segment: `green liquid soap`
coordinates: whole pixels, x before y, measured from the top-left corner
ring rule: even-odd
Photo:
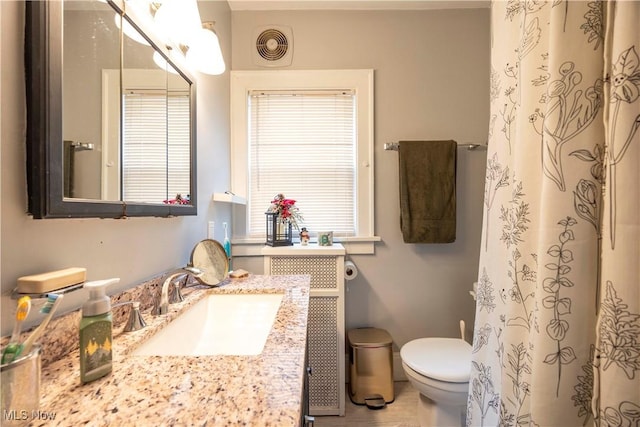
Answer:
[[[110,313],[97,316],[83,317],[80,323],[80,360],[81,382],[86,383],[90,382],[107,375],[112,371],[112,315]]]
[[[86,282],[83,287],[88,289],[90,294],[89,300],[82,306],[82,316],[79,329],[80,361],[80,375],[82,383],[87,383],[108,375],[112,370],[112,317],[110,299],[106,295],[106,286],[112,283],[117,283],[120,279],[109,279],[100,281]]]

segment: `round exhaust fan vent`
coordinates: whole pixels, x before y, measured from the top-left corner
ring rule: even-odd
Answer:
[[[254,63],[261,66],[272,67],[279,67],[291,65],[293,53],[293,39],[292,28],[285,26],[272,26],[257,27],[254,31],[254,37],[255,47],[253,53]]]
[[[268,61],[276,61],[282,59],[286,54],[289,48],[288,41],[284,33],[276,29],[270,28],[258,35],[256,42],[256,49],[261,57]]]

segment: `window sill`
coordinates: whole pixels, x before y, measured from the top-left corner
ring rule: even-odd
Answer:
[[[353,255],[368,254],[375,254],[375,243],[383,240],[378,236],[369,236],[367,237],[350,237],[334,238],[334,242],[343,244],[347,254]],[[234,238],[232,241],[234,257],[241,257],[262,256],[262,249],[265,245],[265,238]],[[311,240],[311,243],[316,243],[316,240]]]

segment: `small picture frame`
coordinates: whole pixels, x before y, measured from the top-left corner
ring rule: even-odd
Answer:
[[[318,232],[318,245],[321,246],[332,246],[333,244],[333,234],[332,230],[327,232]]]

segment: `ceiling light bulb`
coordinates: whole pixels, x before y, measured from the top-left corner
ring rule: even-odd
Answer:
[[[224,73],[226,67],[223,58],[218,38],[215,32],[209,29],[201,28],[191,40],[186,55],[186,59],[189,66],[203,73],[207,74],[218,75]]]
[[[170,42],[176,46],[184,45],[188,45],[190,40],[201,26],[200,16],[196,0],[164,0],[156,12],[154,17],[154,21],[159,30],[160,35],[166,42]]]

